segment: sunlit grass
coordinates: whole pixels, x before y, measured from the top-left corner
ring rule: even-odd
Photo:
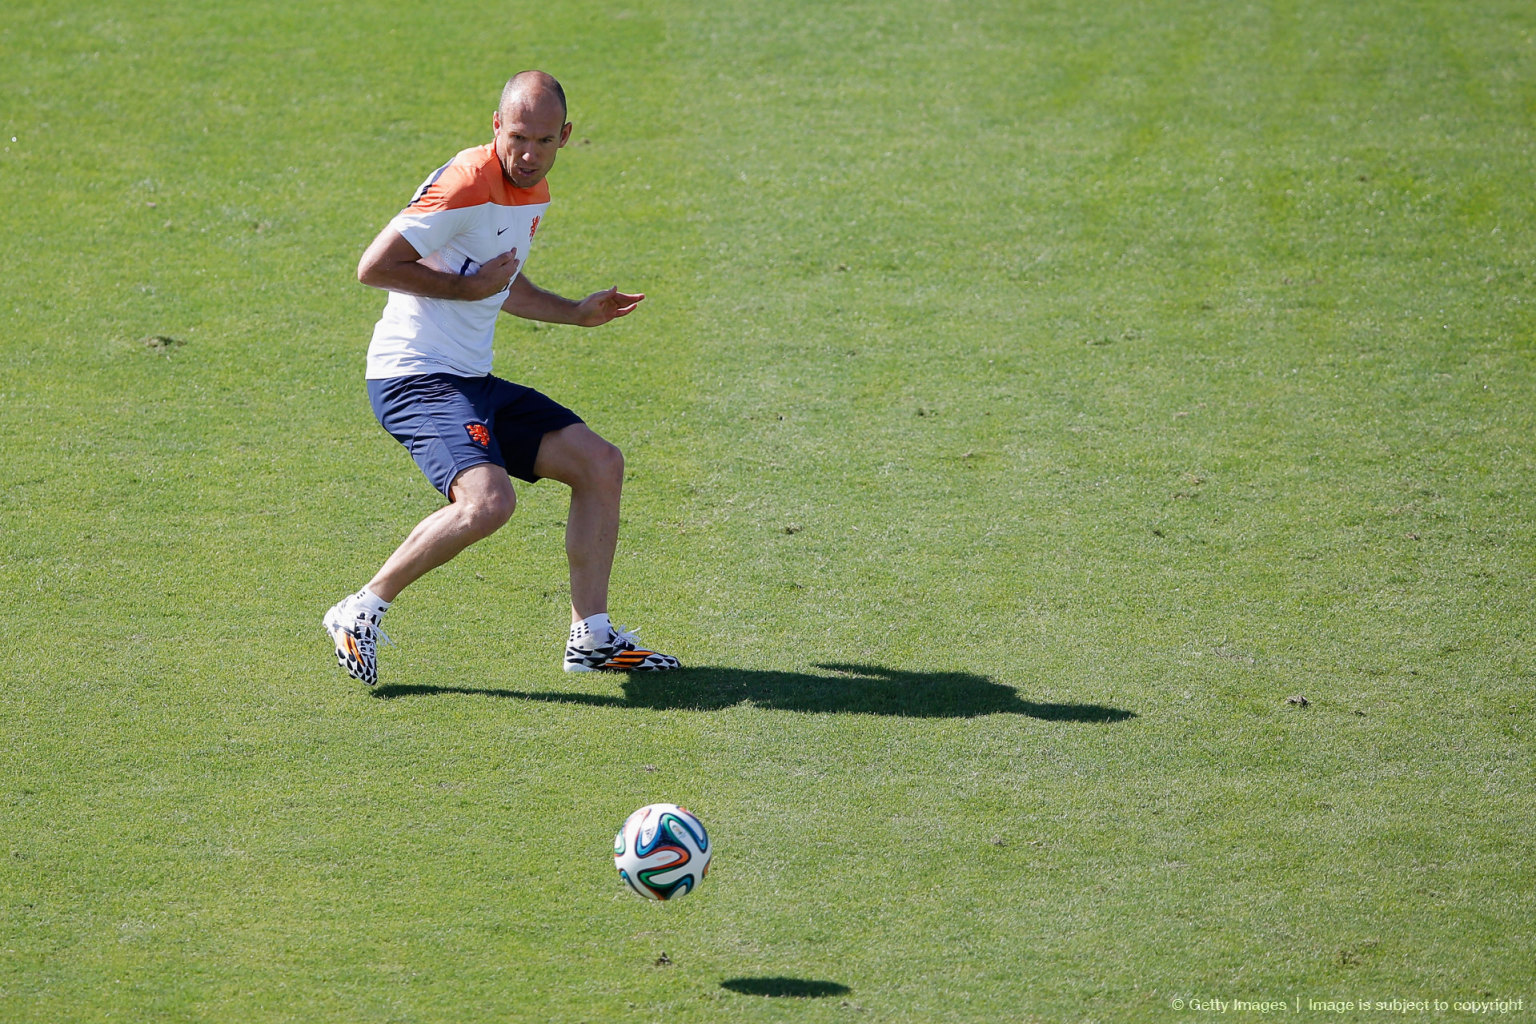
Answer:
[[[0,896],[0,1017],[9,1020],[623,1020],[1142,1021],[1176,1017],[1174,998],[1294,999],[1532,997],[1532,528],[1532,23],[1518,4],[1136,4],[563,5],[532,10],[99,3],[0,13],[0,166],[14,186],[0,279]],[[639,314],[596,332],[503,322],[497,371],[553,393],[626,450],[629,477],[613,614],[695,669],[673,678],[564,676],[563,494],[551,483],[522,488],[513,523],[401,597],[373,693],[338,674],[318,617],[365,578],[438,499],[367,409],[361,359],[383,296],[355,284],[356,256],[429,169],[484,136],[501,76],[532,65],[564,79],[575,124],[529,275],[571,295],[615,283],[650,295]],[[622,891],[607,853],[632,808],[660,799],[689,805],[719,844],[708,882],[676,905],[649,906]]]

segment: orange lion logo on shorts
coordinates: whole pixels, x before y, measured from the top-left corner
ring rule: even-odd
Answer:
[[[479,423],[467,423],[464,427],[473,441],[483,447],[488,447],[489,443],[490,437],[487,427],[483,424]]]

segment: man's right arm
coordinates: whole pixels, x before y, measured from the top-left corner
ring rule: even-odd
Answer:
[[[386,226],[365,251],[358,266],[358,280],[365,285],[424,297],[464,301],[478,301],[498,294],[506,289],[518,267],[515,249],[486,262],[474,274],[458,275],[436,270],[420,262],[421,256],[407,239],[392,227]]]

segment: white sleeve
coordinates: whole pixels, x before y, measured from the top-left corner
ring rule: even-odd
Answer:
[[[457,209],[425,211],[405,210],[392,219],[389,226],[402,235],[416,250],[419,256],[424,258],[439,250],[456,236],[467,231],[472,227],[477,211],[472,207],[461,207]]]

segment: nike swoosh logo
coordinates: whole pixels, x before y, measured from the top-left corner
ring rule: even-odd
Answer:
[[[498,236],[503,233],[507,230],[509,230],[509,227],[505,227],[498,230],[496,233]]]

